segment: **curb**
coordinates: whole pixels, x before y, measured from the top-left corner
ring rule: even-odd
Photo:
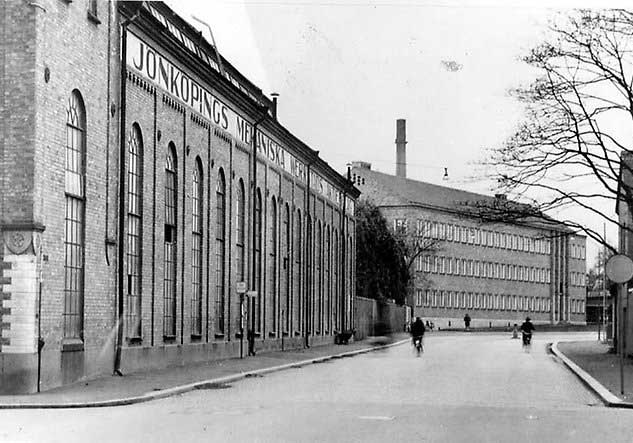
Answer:
[[[559,350],[557,346],[559,342],[558,341],[551,343],[551,349],[554,354],[561,359],[566,366],[590,389],[598,396],[607,407],[622,408],[633,408],[633,403],[624,401],[612,393],[593,377],[581,368]]]
[[[51,403],[0,403],[0,410],[13,409],[68,409],[114,407],[141,403],[161,399],[212,386],[235,382],[246,378],[319,363],[334,359],[350,357],[396,346],[410,341],[405,339],[389,344],[370,347],[362,349],[308,359],[249,371],[222,377],[210,379],[147,393],[137,396],[118,399],[89,402]]]

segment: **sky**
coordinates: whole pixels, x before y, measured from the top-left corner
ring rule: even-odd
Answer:
[[[556,13],[572,7],[623,6],[625,2],[611,1],[534,0],[530,1],[505,0],[216,0],[211,1],[171,0],[166,3],[209,38],[208,30],[190,18],[194,15],[210,25],[220,52],[267,95],[279,93],[278,119],[292,133],[315,150],[336,170],[343,173],[347,163],[357,160],[370,162],[373,170],[395,174],[395,119],[407,119],[407,174],[409,178],[491,195],[494,183],[482,178],[485,172],[478,163],[487,158],[487,151],[501,146],[521,120],[522,108],[507,92],[511,88],[528,84],[537,74],[518,58],[544,39],[548,20]],[[588,242],[588,267],[598,251],[598,244]],[[614,242],[616,229],[608,227],[608,237]],[[578,210],[576,217],[581,219],[586,216]],[[448,180],[443,179],[446,167]]]

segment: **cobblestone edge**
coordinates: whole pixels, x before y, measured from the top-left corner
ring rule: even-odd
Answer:
[[[551,343],[551,349],[554,354],[563,361],[564,364],[588,387],[596,394],[607,407],[622,408],[633,408],[633,403],[627,402],[619,398],[611,392],[592,376],[581,368],[569,358],[562,353],[558,348],[558,341]]]

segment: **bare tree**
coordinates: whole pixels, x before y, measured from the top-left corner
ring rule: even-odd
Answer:
[[[555,17],[550,24],[550,38],[530,52],[523,60],[540,71],[542,75],[528,87],[518,88],[511,92],[525,105],[526,114],[516,131],[502,147],[493,150],[485,164],[497,180],[499,191],[511,197],[507,201],[476,203],[470,206],[483,217],[506,221],[539,220],[545,223],[555,223],[545,214],[573,205],[582,208],[598,222],[592,226],[599,226],[604,222],[619,224],[617,218],[605,207],[614,208],[619,197],[630,209],[633,200],[630,162],[620,162],[621,156],[633,155],[633,12],[621,10],[579,10]],[[613,250],[601,233],[587,223],[580,223],[570,220],[559,220],[565,225],[586,235]],[[519,205],[509,200],[523,201],[528,204]]]
[[[413,288],[424,289],[432,286],[432,281],[424,271],[422,266],[415,266],[418,261],[421,265],[425,256],[435,256],[441,249],[442,243],[444,240],[439,232],[433,232],[430,228],[431,223],[426,223],[426,220],[420,219],[417,227],[403,226],[396,226],[394,233],[395,238],[402,247],[405,264],[410,277],[408,284],[408,290],[409,294],[413,295]]]

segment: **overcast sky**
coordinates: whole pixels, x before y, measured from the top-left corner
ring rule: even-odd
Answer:
[[[501,0],[497,1],[399,0],[215,0],[211,1],[173,0],[167,3],[193,25],[204,29],[190,17],[196,15],[210,24],[220,52],[265,93],[279,92],[279,121],[296,136],[319,152],[321,157],[337,170],[343,173],[347,162],[357,160],[370,161],[374,170],[395,174],[395,121],[399,118],[407,119],[407,174],[409,178],[489,194],[493,183],[476,178],[480,175],[476,163],[486,157],[485,150],[500,146],[521,119],[521,107],[506,93],[509,88],[529,83],[536,74],[517,59],[543,39],[547,21],[560,8],[597,6],[597,2],[564,0],[536,1]],[[598,246],[589,245],[588,264],[592,264]],[[603,1],[600,6],[622,6],[625,2]],[[448,170],[449,180],[443,180],[444,168]]]

